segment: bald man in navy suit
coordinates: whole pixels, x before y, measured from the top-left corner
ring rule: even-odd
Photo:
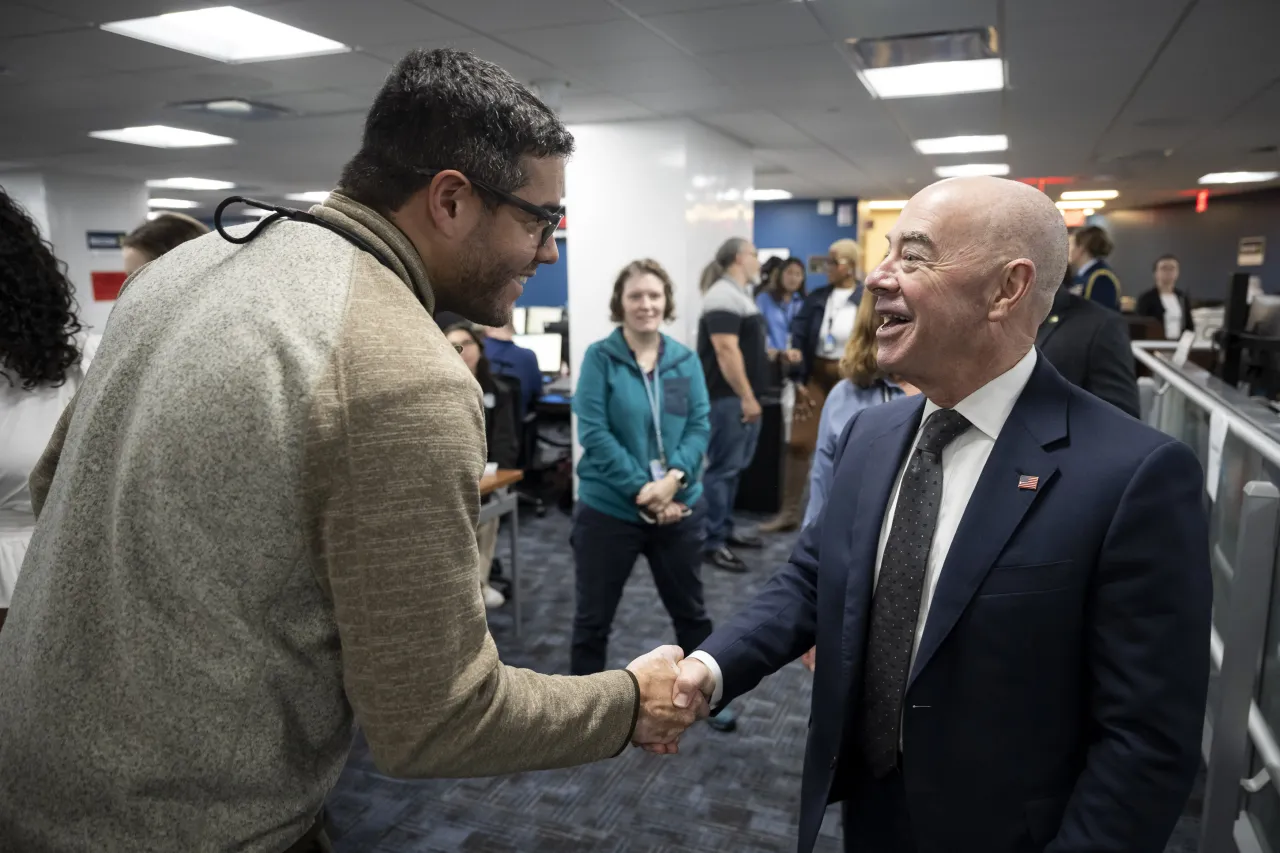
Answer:
[[[799,853],[811,852],[828,802],[843,802],[846,850],[872,853],[1161,853],[1184,806],[1195,776],[1206,696],[1211,591],[1201,469],[1191,449],[1066,382],[1033,345],[1067,264],[1067,237],[1062,218],[1047,196],[1023,184],[989,177],[935,183],[912,198],[889,235],[889,254],[865,283],[882,321],[877,337],[881,368],[921,388],[923,395],[865,409],[850,422],[841,439],[827,508],[755,600],[682,663],[675,704],[720,707],[817,644],[812,716],[801,793]]]

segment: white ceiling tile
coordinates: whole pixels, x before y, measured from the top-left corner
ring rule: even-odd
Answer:
[[[814,144],[812,138],[772,113],[757,111],[748,112],[707,115],[699,117],[702,121],[726,132],[750,145],[768,148],[784,148],[790,146],[805,146]]]
[[[448,47],[473,53],[479,57],[499,65],[519,80],[528,82],[534,79],[560,76],[552,65],[521,52],[495,40],[482,36],[455,36],[427,42],[401,42],[370,48],[366,52],[393,64],[397,62],[413,49],[432,49]]]
[[[402,44],[414,41],[428,42],[461,35],[475,35],[470,29],[414,5],[406,0],[360,0],[356,2],[318,2],[314,0],[293,0],[256,9],[258,13],[286,24],[356,47],[372,47],[388,44]]]
[[[986,92],[964,94],[946,97],[929,97],[884,101],[878,102],[914,140],[962,135],[984,135],[1006,132],[1002,122],[1002,92]],[[1011,145],[1016,145],[1018,140],[1011,140]]]
[[[615,94],[629,94],[641,92],[657,92],[677,90],[704,89],[716,86],[719,81],[692,59],[673,58],[597,64],[574,69],[575,75]]]
[[[209,0],[22,0],[27,5],[35,7],[87,24],[96,24],[136,18],[219,5]],[[235,0],[234,5],[246,8],[256,7],[272,0]]]
[[[201,57],[95,29],[71,31],[9,40],[0,43],[0,63],[8,67],[15,76],[47,80],[64,79],[107,71],[137,71],[210,66],[219,64]]]
[[[612,22],[548,28],[523,32],[511,41],[527,52],[550,63],[571,68],[615,62],[623,62],[686,57],[682,52],[639,23],[630,19]]]
[[[623,98],[607,95],[585,95],[583,96],[567,96],[559,113],[560,118],[567,123],[581,124],[655,118],[655,114],[646,108]]]
[[[272,94],[268,100],[273,104],[301,114],[312,114],[357,111],[362,115],[367,111],[371,103],[371,97],[362,93],[357,94],[336,89],[326,89],[310,92]]]
[[[810,9],[825,26],[829,35],[835,39],[883,37],[926,32],[936,32],[992,26],[998,23],[996,0],[947,0],[943,2],[922,2],[914,0],[810,0],[802,6]],[[1009,5],[1034,5],[1014,2]]]
[[[775,5],[786,2],[791,2],[795,0],[620,0],[621,5],[633,14],[647,16],[709,8],[729,8],[753,5]]]
[[[625,18],[625,13],[604,0],[414,0],[418,5],[467,25],[483,33],[507,33],[524,30],[619,20]]]
[[[81,27],[83,23],[31,7],[9,3],[0,17],[0,40],[12,37],[54,32]],[[4,48],[0,45],[0,56]]]
[[[746,88],[726,86],[703,87],[631,94],[630,99],[656,112],[667,115],[680,115],[748,108],[760,103]]]
[[[761,48],[822,43],[830,38],[803,3],[774,3],[766,5],[738,6],[654,16],[647,20],[685,48],[695,53],[712,53],[726,51],[742,51]]]
[[[835,48],[824,45],[816,47],[786,47],[772,50],[732,51],[705,55],[699,59],[727,84],[750,86],[786,84],[801,81],[809,84],[837,80],[847,80],[861,88],[853,71]]]

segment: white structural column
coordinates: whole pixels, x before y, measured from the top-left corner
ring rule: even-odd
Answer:
[[[88,232],[129,232],[146,220],[148,190],[143,182],[79,175],[25,172],[0,173],[0,186],[27,209],[45,237],[53,246],[56,257],[67,265],[67,274],[75,289],[80,321],[88,330],[101,334],[115,302],[95,300],[92,284],[93,272],[118,272],[123,270],[123,257],[119,249],[92,249],[88,242]]]
[[[570,322],[570,368],[575,381],[587,346],[611,333],[609,303],[614,281],[624,265],[639,258],[654,258],[669,272],[675,285],[676,321],[664,331],[689,346],[695,346],[701,298],[698,288],[699,274],[723,241],[733,236],[753,239],[753,204],[745,198],[754,178],[751,156],[748,148],[693,122],[680,120],[572,126],[578,149],[567,167],[566,186],[568,224],[568,314]],[[575,460],[578,452],[575,427]]]
[[[677,320],[664,331],[686,344],[695,345],[700,302],[698,275],[724,240],[736,236],[752,239],[753,205],[744,198],[753,181],[750,149],[687,120],[573,126],[577,149],[567,168],[566,187],[569,243],[568,282],[572,374],[576,377],[586,347],[613,331],[608,309],[612,286],[620,270],[633,259],[654,258],[668,270],[675,284]]]

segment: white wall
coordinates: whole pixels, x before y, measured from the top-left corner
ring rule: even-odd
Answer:
[[[42,235],[48,240],[50,232],[47,200],[43,174],[29,172],[0,173],[0,185],[10,197],[26,210],[35,222]]]
[[[49,234],[56,256],[67,264],[68,277],[75,288],[81,323],[96,333],[102,333],[114,302],[96,302],[93,297],[90,274],[95,271],[123,271],[122,253],[118,250],[90,250],[87,245],[86,231],[131,231],[146,220],[148,192],[143,182],[83,176],[45,174],[44,181],[48,210]]]

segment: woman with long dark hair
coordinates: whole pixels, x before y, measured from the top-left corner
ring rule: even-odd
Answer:
[[[56,257],[25,210],[0,188],[0,627],[4,621],[35,522],[27,480],[43,451],[65,406],[72,399],[97,339],[84,336],[77,318],[73,289]]]

